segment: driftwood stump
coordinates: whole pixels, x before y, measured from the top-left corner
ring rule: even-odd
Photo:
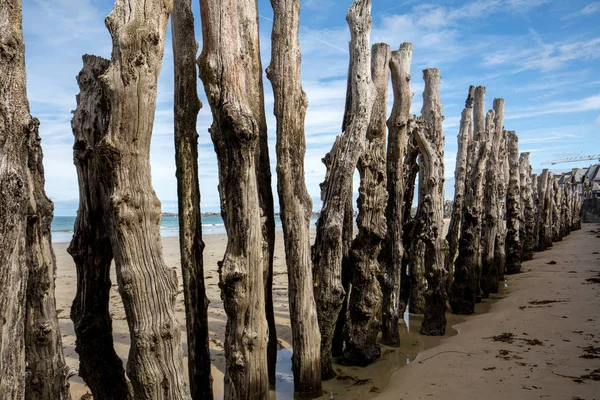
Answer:
[[[519,164],[520,178],[522,222],[520,226],[521,254],[521,261],[531,260],[533,257],[534,246],[533,239],[535,220],[534,213],[533,190],[533,184],[531,174],[532,168],[529,161],[529,157],[530,153],[526,152],[520,154]]]

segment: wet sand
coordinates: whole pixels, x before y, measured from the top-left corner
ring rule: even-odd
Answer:
[[[476,316],[462,317],[448,315],[449,323],[446,337],[427,337],[417,334],[422,317],[406,313],[402,331],[402,346],[398,349],[382,346],[382,358],[368,368],[335,365],[340,377],[323,383],[324,394],[322,399],[344,399],[376,399],[457,398],[507,398],[539,398],[547,392],[551,398],[565,398],[563,392],[576,394],[587,400],[593,398],[590,393],[600,393],[600,383],[587,380],[580,384],[552,374],[542,355],[555,364],[551,371],[565,375],[580,376],[600,367],[596,359],[578,359],[583,347],[600,339],[598,313],[600,285],[582,285],[580,281],[593,275],[592,270],[600,271],[600,256],[590,254],[600,248],[600,242],[590,230],[600,230],[600,226],[586,225],[583,231],[576,232],[550,250],[536,255],[536,260],[524,264],[524,273],[508,278],[508,287],[505,292],[478,305]],[[217,263],[222,257],[226,243],[225,235],[205,236],[205,272],[207,295],[210,300],[209,317],[215,399],[221,399],[223,392],[224,351],[223,346],[226,319],[218,287]],[[277,232],[274,262],[274,305],[280,348],[277,369],[277,399],[293,399],[293,386],[291,368],[291,331],[289,325],[286,273],[282,233]],[[76,291],[76,273],[72,258],[66,253],[67,243],[58,243],[54,245],[57,259],[57,306],[67,362],[70,367],[78,369],[78,364],[72,323],[69,318],[70,305]],[[126,362],[130,342],[125,316],[116,287],[112,288],[110,305],[117,354]],[[162,238],[166,264],[179,269],[178,238]],[[75,375],[71,380],[73,398],[78,399],[89,391],[81,379]],[[514,333],[518,338],[511,344],[484,339],[505,332]],[[529,299],[546,300],[560,297],[568,302],[532,306],[528,304]],[[182,289],[179,290],[177,316],[181,324],[185,321]],[[530,348],[521,339],[539,339],[544,345]],[[557,392],[552,385],[573,387],[571,391]],[[496,358],[500,349],[510,351],[504,358]],[[186,353],[185,327],[181,325],[183,346]],[[545,264],[550,258],[558,262],[555,266]],[[551,354],[559,350],[565,353],[560,357]],[[116,284],[113,268],[112,281]]]

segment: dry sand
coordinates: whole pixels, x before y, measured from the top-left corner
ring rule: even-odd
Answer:
[[[406,314],[402,332],[402,347],[398,349],[383,347],[381,360],[367,368],[336,366],[341,378],[324,382],[324,399],[329,399],[332,392],[335,399],[403,399],[432,398],[457,399],[537,399],[542,398],[565,399],[600,399],[600,383],[586,378],[582,383],[573,382],[574,378],[590,374],[600,366],[599,359],[580,358],[586,346],[598,347],[600,339],[599,284],[588,283],[584,280],[600,274],[600,255],[592,253],[600,250],[600,224],[586,226],[546,252],[537,254],[535,260],[523,264],[524,273],[509,277],[503,293],[478,305],[476,316],[458,317],[449,314],[449,328],[446,338],[418,336],[421,317]],[[209,317],[215,398],[222,398],[223,388],[224,353],[223,346],[226,319],[218,287],[217,263],[222,257],[227,242],[224,235],[205,236],[205,272],[207,295],[210,300]],[[277,232],[274,262],[274,305],[280,349],[278,363],[277,399],[293,399],[293,392],[290,356],[291,341],[287,297],[287,282],[282,234]],[[71,368],[78,368],[73,327],[69,317],[70,306],[76,290],[76,274],[74,265],[66,250],[68,243],[54,244],[58,264],[57,287],[57,306],[67,362]],[[112,316],[116,351],[125,363],[129,347],[129,336],[125,316],[118,293],[113,286],[110,307]],[[164,259],[169,266],[179,268],[178,238],[163,238]],[[71,378],[72,398],[77,399],[89,391],[80,377]],[[496,342],[489,338],[505,332],[515,334],[512,343]],[[181,324],[184,320],[183,295],[180,289],[176,314]],[[547,300],[561,302],[535,305],[529,302]],[[186,353],[185,328],[182,324],[182,341]],[[538,345],[526,342],[535,339],[542,343]],[[551,260],[557,261],[555,265],[545,264]],[[113,268],[112,281],[116,284]]]

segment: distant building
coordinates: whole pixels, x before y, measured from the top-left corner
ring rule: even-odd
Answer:
[[[583,188],[584,186],[586,192],[584,197],[589,198],[600,198],[600,164],[596,164],[589,167],[583,177],[582,180]]]

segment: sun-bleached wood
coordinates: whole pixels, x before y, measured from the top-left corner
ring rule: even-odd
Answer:
[[[410,69],[413,47],[412,43],[402,43],[399,49],[391,53],[390,64],[394,102],[390,117],[387,122],[388,132],[388,139],[386,164],[388,201],[386,211],[387,232],[383,250],[382,289],[382,343],[391,346],[400,346],[399,321],[407,304],[402,304],[401,293],[402,279],[406,278],[402,274],[402,269],[404,253],[403,236],[403,224],[405,181],[404,160],[408,143],[408,122],[413,93],[410,84]]]
[[[77,106],[71,123],[75,139],[73,150],[74,162],[77,170],[79,190],[79,204],[73,238],[67,250],[74,260],[77,273],[77,292],[71,308],[71,315],[76,336],[76,350],[79,356],[79,373],[95,398],[118,400],[118,399],[131,399],[133,395],[132,388],[126,377],[122,361],[115,352],[113,340],[112,321],[109,308],[109,300],[111,284],[110,271],[113,254],[110,238],[110,231],[106,229],[108,211],[103,196],[102,176],[106,171],[102,168],[99,144],[106,138],[110,111],[105,90],[99,78],[107,72],[110,61],[96,56],[83,55],[83,67],[77,78],[80,92],[77,96]]]
[[[219,264],[221,292],[227,317],[225,348],[226,365],[225,374],[225,399],[245,399],[268,398],[269,382],[267,358],[268,329],[265,310],[265,286],[268,280],[265,265],[262,211],[260,202],[259,175],[259,161],[256,155],[259,151],[265,113],[262,109],[263,88],[257,76],[262,74],[259,53],[257,2],[249,0],[238,1],[201,0],[203,48],[199,60],[200,73],[213,116],[213,121],[210,132],[217,156],[219,168],[219,192],[221,200],[221,211],[228,237],[228,243],[224,259]]]
[[[357,0],[350,6],[347,16],[351,34],[350,54],[352,59],[350,74],[352,93],[351,122],[347,126],[346,132],[337,138],[330,153],[332,157],[332,164],[322,187],[325,193],[322,209],[317,225],[317,236],[312,251],[314,266],[314,280],[321,341],[321,372],[324,379],[336,376],[332,366],[331,349],[332,339],[337,319],[345,294],[341,279],[342,249],[342,233],[346,200],[351,194],[353,173],[356,167],[358,160],[364,149],[366,134],[376,93],[374,85],[371,79],[370,64],[371,54],[369,42],[371,23],[371,0]]]
[[[299,38],[300,1],[271,0],[274,16],[272,36],[271,64],[267,69],[267,76],[272,84],[275,102],[274,111],[277,121],[277,159],[278,189],[289,283],[289,301],[293,351],[292,358],[292,369],[294,376],[294,390],[301,398],[321,396],[320,345],[320,335],[313,289],[312,264],[310,249],[310,218],[312,210],[312,202],[307,190],[305,180],[304,158],[306,149],[304,126],[308,101],[301,84],[301,56]]]
[[[0,3],[0,281],[0,318],[2,325],[0,336],[0,400],[41,399],[70,399],[68,379],[70,372],[65,363],[55,304],[54,284],[56,264],[51,244],[50,226],[53,216],[53,204],[44,192],[44,172],[38,120],[30,115],[26,87],[25,52],[22,28],[22,0],[7,0]]]
[[[197,88],[196,55],[198,47],[194,34],[194,19],[191,0],[174,0],[171,20],[174,66],[174,129],[175,153],[178,201],[179,242],[185,306],[188,354],[188,374],[192,399],[209,400],[213,399],[208,326],[208,299],[206,295],[204,275],[203,258],[204,243],[202,239],[202,231],[198,169],[198,135],[196,130],[197,116],[202,105],[198,97]]]
[[[447,242],[443,235],[443,212],[445,175],[444,170],[444,148],[445,140],[442,129],[443,116],[440,95],[440,88],[441,78],[439,69],[430,68],[423,71],[425,86],[423,94],[423,104],[421,112],[424,123],[423,127],[414,131],[416,141],[422,155],[422,170],[423,178],[419,189],[422,194],[421,200],[416,218],[417,224],[422,229],[415,234],[422,240],[425,251],[423,259],[425,276],[427,283],[427,287],[423,294],[425,302],[424,309],[424,317],[420,333],[427,335],[444,335],[446,326],[446,319],[445,314],[447,297],[446,286],[447,272],[445,268],[445,260],[448,250]]]

